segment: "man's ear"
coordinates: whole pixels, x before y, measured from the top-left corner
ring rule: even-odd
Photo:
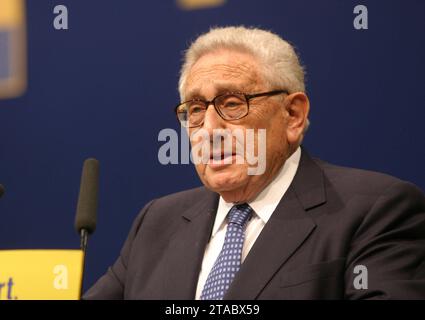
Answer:
[[[287,139],[290,144],[294,144],[299,142],[303,135],[305,126],[307,125],[308,117],[310,106],[309,100],[307,96],[304,92],[297,92],[289,95],[286,99],[287,122]]]

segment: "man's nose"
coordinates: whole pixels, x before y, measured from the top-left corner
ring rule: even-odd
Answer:
[[[221,118],[212,104],[211,104],[207,106],[207,108],[203,124],[203,128],[208,131],[209,134],[213,134],[212,130],[222,128],[226,127],[225,126],[225,120]]]

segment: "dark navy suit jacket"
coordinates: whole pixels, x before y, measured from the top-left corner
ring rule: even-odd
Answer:
[[[310,157],[303,148],[299,167],[292,183],[254,244],[226,294],[226,299],[425,299],[425,196],[416,186],[387,175],[373,172],[336,166]],[[205,248],[210,238],[219,198],[217,194],[201,187],[153,200],[145,206],[136,219],[118,259],[88,292],[84,295],[84,299],[194,299],[197,283]]]

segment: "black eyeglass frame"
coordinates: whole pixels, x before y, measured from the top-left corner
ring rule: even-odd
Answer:
[[[206,107],[205,112],[212,103],[213,107],[223,120],[228,121],[234,121],[239,120],[247,116],[249,113],[250,108],[249,101],[254,98],[266,96],[272,96],[280,94],[289,94],[288,90],[272,90],[274,91],[260,92],[262,93],[249,94],[241,92],[228,92],[218,95],[209,101],[197,98],[189,100],[182,102],[176,106],[174,110],[180,124],[182,122],[178,116],[178,108],[182,105],[186,104],[190,102],[202,102]],[[216,99],[228,95],[235,95],[233,94],[243,95],[246,101],[247,105],[247,112],[243,116],[233,119],[226,119],[225,117],[215,103]],[[193,126],[185,126],[188,128],[193,128],[198,127],[203,125],[204,119],[200,124]]]

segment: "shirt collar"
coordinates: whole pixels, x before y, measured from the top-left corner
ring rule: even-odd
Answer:
[[[287,159],[277,175],[267,187],[263,190],[260,193],[254,200],[248,203],[261,220],[266,224],[269,219],[289,187],[296,173],[299,163],[301,155],[301,149],[299,146],[296,151]],[[225,222],[226,217],[231,208],[234,206],[234,203],[228,203],[220,196],[218,208],[212,233],[213,237]]]

